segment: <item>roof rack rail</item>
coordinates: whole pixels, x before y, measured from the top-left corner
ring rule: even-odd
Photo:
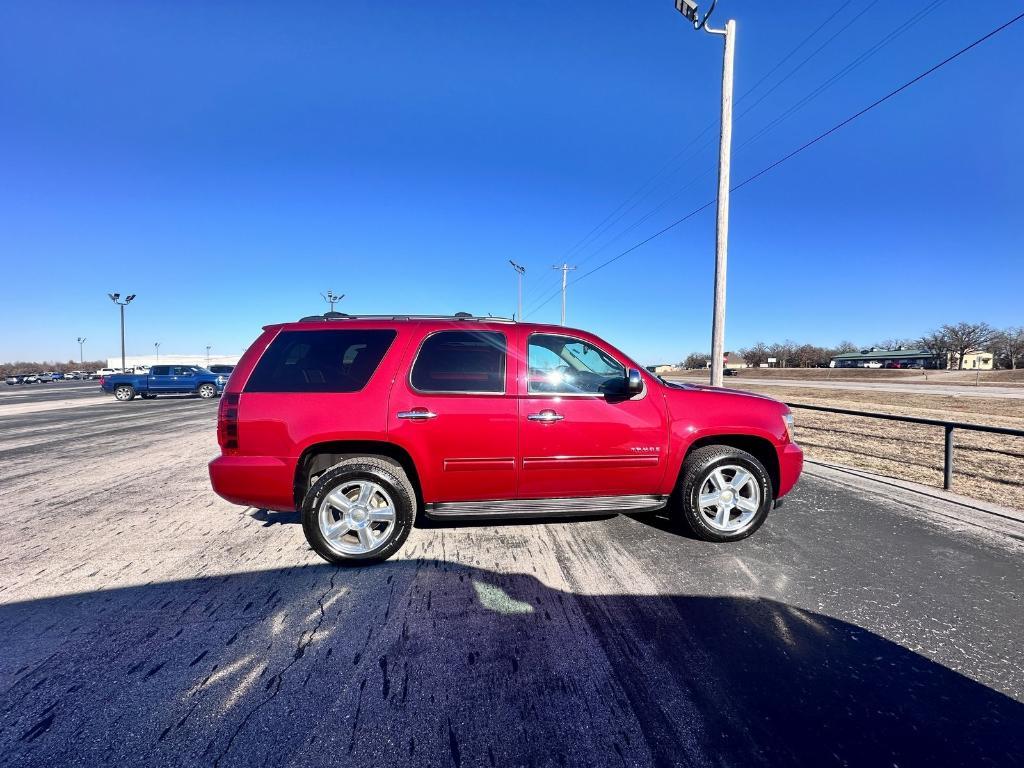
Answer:
[[[492,316],[477,316],[464,312],[459,312],[453,315],[379,314],[370,314],[356,315],[338,312],[328,312],[323,314],[303,317],[298,322],[308,322],[346,320],[378,320],[401,321],[428,320],[443,320],[512,323],[516,322],[513,318]]]

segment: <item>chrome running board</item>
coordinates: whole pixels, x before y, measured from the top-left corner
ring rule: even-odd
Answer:
[[[424,512],[429,519],[473,518],[502,519],[515,519],[531,517],[556,517],[657,511],[665,507],[669,497],[661,495],[627,495],[617,496],[582,497],[461,502],[427,503]]]

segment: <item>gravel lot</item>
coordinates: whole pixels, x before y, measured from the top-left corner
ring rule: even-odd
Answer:
[[[375,568],[336,570],[308,550],[295,516],[235,507],[212,495],[204,463],[215,454],[215,404],[183,397],[119,404],[84,390],[0,404],[0,499],[8,522],[0,535],[0,763],[12,766],[140,765],[325,766],[1015,765],[1024,762],[1024,649],[1021,644],[1024,539],[935,518],[920,499],[875,487],[859,490],[811,475],[754,538],[727,547],[684,538],[665,520],[616,517],[561,523],[417,528],[397,559]]]

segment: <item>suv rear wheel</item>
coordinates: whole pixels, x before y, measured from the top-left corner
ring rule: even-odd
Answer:
[[[400,548],[408,536],[415,518],[416,503],[414,490],[405,473],[397,463],[378,457],[358,457],[345,460],[322,473],[306,494],[302,504],[302,520],[304,533],[311,547],[327,561],[341,565],[367,564],[386,560]]]
[[[684,523],[695,536],[706,541],[722,542],[739,540],[751,536],[764,522],[772,505],[773,493],[771,481],[763,465],[751,454],[728,445],[711,445],[694,450],[684,462],[680,487],[681,515]]]

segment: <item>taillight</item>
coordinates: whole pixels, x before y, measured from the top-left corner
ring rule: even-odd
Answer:
[[[218,441],[223,453],[234,453],[238,451],[238,408],[240,397],[239,393],[225,393],[220,400],[218,411]]]
[[[100,377],[99,382],[99,384],[102,388],[105,384],[105,377]]]

